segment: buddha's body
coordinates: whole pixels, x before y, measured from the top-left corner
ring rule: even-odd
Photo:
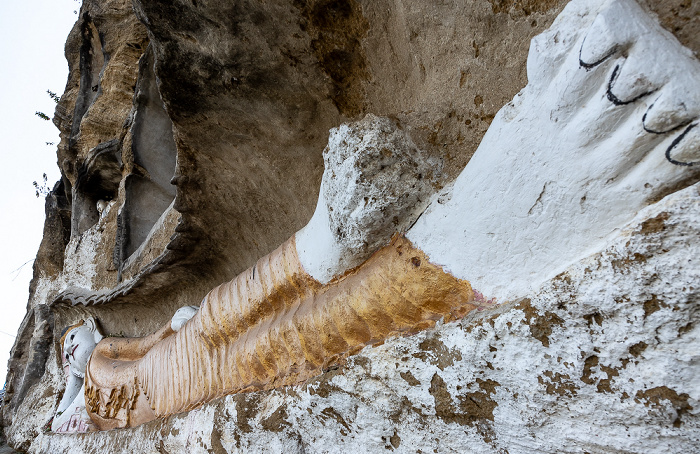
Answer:
[[[369,344],[380,342],[390,335],[424,329],[443,317],[461,317],[474,307],[470,286],[429,263],[426,256],[400,236],[357,269],[325,286],[307,274],[299,263],[293,238],[234,280],[212,290],[203,301],[199,312],[176,334],[170,328],[140,340],[107,339],[99,344],[92,356],[87,373],[86,404],[92,418],[101,429],[136,425],[158,417],[188,410],[217,397],[241,391],[263,389],[298,383],[320,373],[323,368]]]

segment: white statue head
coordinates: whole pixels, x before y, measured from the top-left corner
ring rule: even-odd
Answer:
[[[61,338],[62,351],[63,359],[68,362],[70,373],[83,379],[89,357],[99,341],[103,338],[97,327],[95,320],[91,317],[66,328]]]

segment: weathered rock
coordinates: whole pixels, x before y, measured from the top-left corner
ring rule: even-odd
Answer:
[[[4,435],[0,433],[0,454],[15,454],[16,452],[8,446],[7,447],[6,441]]]
[[[36,385],[41,385],[40,381],[45,374],[46,366],[52,352],[53,326],[53,315],[46,305],[40,305],[29,309],[20,327],[16,342],[10,354],[8,369],[7,386],[4,394],[3,411],[3,426],[8,426],[13,423],[13,415],[20,405],[26,404],[25,400],[30,389]]]
[[[71,73],[54,118],[62,136],[57,155],[63,178],[47,201],[46,233],[37,257],[28,310],[10,360],[3,424],[13,447],[34,452],[130,450],[134,452],[253,451],[411,450],[428,449],[485,452],[660,452],[665,441],[678,451],[698,450],[696,360],[693,352],[697,274],[690,265],[697,241],[697,202],[680,209],[690,192],[667,199],[621,239],[600,255],[577,265],[524,300],[493,313],[371,349],[305,387],[228,397],[194,412],[126,431],[67,438],[40,433],[59,400],[63,385],[56,344],[61,328],[83,317],[96,316],[107,335],[139,336],[156,330],[182,305],[197,304],[212,287],[237,275],[302,227],[314,210],[329,129],[368,113],[395,118],[419,149],[444,161],[443,177],[449,181],[466,165],[498,110],[526,85],[526,61],[530,39],[550,25],[567,0],[467,0],[427,3],[374,0],[231,2],[222,1],[86,0],[65,47]],[[695,55],[700,51],[699,4],[683,0],[639,1]]]

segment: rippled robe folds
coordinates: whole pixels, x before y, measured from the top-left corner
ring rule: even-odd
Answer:
[[[430,263],[423,252],[415,248],[404,237],[396,236],[390,244],[377,252],[363,264],[325,285],[317,281],[304,271],[297,255],[294,237],[233,280],[215,288],[205,297],[197,314],[176,333],[168,326],[150,336],[137,339],[106,338],[98,344],[89,362],[86,377],[86,407],[99,429],[136,426],[153,419],[192,409],[215,398],[234,393],[296,384],[322,372],[324,368],[368,345],[378,343],[395,334],[416,332],[431,326],[439,319],[461,317],[474,308],[472,291],[468,282],[456,278]]]

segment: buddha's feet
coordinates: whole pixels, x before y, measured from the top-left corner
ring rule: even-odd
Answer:
[[[629,221],[642,207],[700,179],[700,62],[632,0],[573,0],[548,31],[532,40],[528,64],[528,86],[498,113],[474,156],[450,190],[433,203],[407,236],[436,263],[441,264],[458,277],[469,280],[477,291],[501,301],[519,296],[561,271],[564,267],[599,248],[606,237]]]

